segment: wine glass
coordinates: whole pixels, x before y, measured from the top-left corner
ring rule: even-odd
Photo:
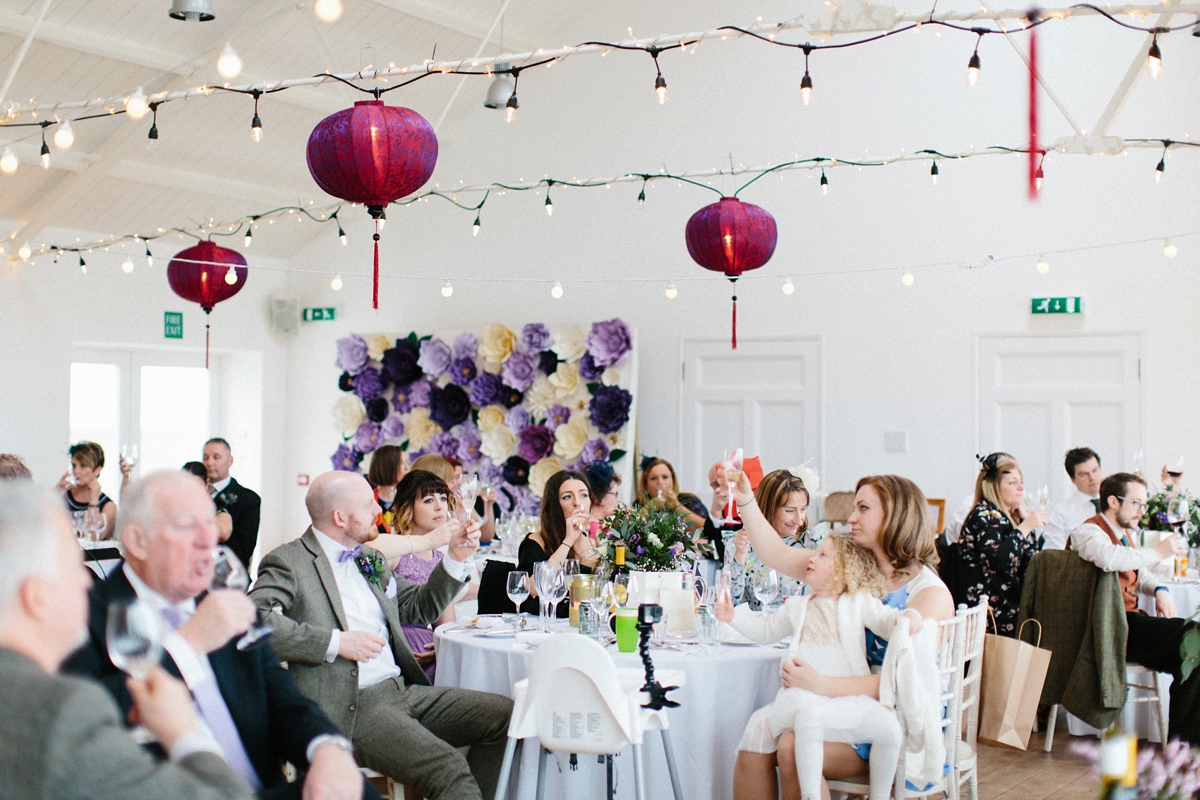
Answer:
[[[1139,473],[1143,471],[1144,465],[1144,449],[1140,448],[1132,458],[1130,472]]]
[[[110,604],[107,611],[106,628],[107,649],[110,659],[115,666],[132,677],[140,679],[144,678],[150,669],[159,664],[163,652],[162,642],[167,632],[167,627],[161,615],[139,600],[126,603],[117,602]]]
[[[779,592],[779,582],[778,575],[774,569],[766,569],[755,572],[753,587],[753,593],[760,603],[764,616],[769,604],[775,600]]]
[[[735,502],[733,498],[734,483],[728,479],[728,473],[733,470],[741,471],[743,464],[743,448],[725,449],[722,464],[726,474],[726,482],[729,493],[729,500],[726,510],[726,516],[721,523],[731,525],[737,521],[734,517]]]
[[[120,462],[123,466],[127,466],[132,469],[138,463],[139,457],[139,450],[138,445],[131,444],[122,445],[120,453]]]
[[[591,591],[587,598],[587,602],[593,614],[599,622],[598,631],[600,637],[604,637],[608,629],[608,620],[615,601],[615,584],[610,581],[603,582],[593,581],[591,585]]]
[[[512,624],[514,632],[518,629],[520,618],[520,605],[530,596],[529,581],[529,576],[526,571],[514,570],[508,573],[506,589],[507,596],[516,607],[516,612],[513,617]]]
[[[562,570],[565,582],[568,586],[573,582],[574,578],[581,573],[581,565],[579,560],[575,558],[568,558],[563,561]]]
[[[1176,532],[1181,533],[1184,523],[1188,521],[1189,515],[1189,502],[1186,496],[1182,495],[1175,495],[1169,500],[1167,510],[1167,521]]]
[[[461,477],[459,483],[459,495],[464,508],[469,515],[474,509],[479,490],[478,476],[473,473],[464,473]]]
[[[1182,476],[1184,469],[1185,459],[1182,454],[1172,455],[1171,459],[1168,463],[1167,471],[1170,476],[1176,480]]]
[[[1042,485],[1037,489],[1036,500],[1038,509],[1044,511],[1047,505],[1049,496],[1049,489],[1048,485]]]
[[[77,538],[82,542],[88,538],[87,517],[87,510],[73,511],[72,516],[73,525]]]
[[[552,597],[558,588],[565,587],[564,579],[561,565],[557,565],[547,562],[538,562],[535,566],[535,588],[537,589],[540,606],[540,622],[544,631],[549,632],[550,604],[558,602]]]
[[[548,615],[548,619],[551,623],[556,617],[556,611],[557,607],[562,600],[567,597],[569,590],[568,584],[563,573],[560,571],[556,573],[559,578],[551,584],[549,593],[550,601]]]
[[[84,513],[84,529],[86,538],[92,542],[96,542],[100,540],[107,526],[107,519],[103,513],[99,508],[89,508]]]
[[[214,573],[210,588],[214,590],[221,589],[235,589],[245,592],[249,585],[249,577],[245,568],[231,549],[224,545],[218,545],[213,552],[214,564]],[[237,649],[244,651],[258,641],[272,634],[271,628],[255,622],[237,642]]]

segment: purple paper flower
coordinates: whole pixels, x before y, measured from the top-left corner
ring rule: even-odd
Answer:
[[[549,346],[551,339],[551,333],[543,323],[529,323],[522,327],[519,338],[520,346],[523,351],[532,355],[545,351]]]
[[[420,343],[418,362],[417,362],[426,375],[436,379],[449,368],[452,358],[451,348],[442,340],[435,337]]]
[[[429,405],[432,388],[432,384],[427,380],[422,378],[407,385],[396,388],[393,399],[393,405],[396,411],[402,414],[406,414],[419,407],[425,407]]]
[[[504,363],[501,374],[503,380],[506,385],[523,392],[531,386],[537,374],[537,367],[532,357],[525,353],[515,351]]]
[[[409,339],[397,339],[395,348],[384,351],[382,361],[384,378],[397,387],[406,386],[421,378],[423,374],[421,367],[416,363],[419,355],[417,344]]]
[[[485,482],[495,487],[503,481],[503,474],[501,468],[495,464],[488,457],[482,457],[476,467],[476,471],[481,481]]]
[[[457,337],[453,346],[453,355],[455,359],[467,359],[473,361],[477,358],[478,341],[476,335],[470,332],[464,332]]]
[[[356,472],[362,459],[362,454],[358,452],[352,447],[346,444],[341,444],[331,458],[333,469],[340,471]]]
[[[480,448],[481,444],[481,438],[475,429],[467,429],[460,435],[458,452],[456,456],[459,460],[468,465],[473,464],[479,460],[481,456]]]
[[[368,420],[374,423],[381,423],[388,417],[390,410],[388,402],[385,397],[379,396],[369,400],[364,403]]]
[[[459,358],[452,362],[449,371],[451,381],[455,384],[461,386],[467,386],[474,380],[477,374],[477,370],[473,359],[467,358]]]
[[[402,439],[405,429],[403,421],[401,417],[397,415],[391,415],[384,420],[380,427],[381,438],[385,441],[394,441]]]
[[[520,431],[518,450],[519,455],[529,463],[534,463],[549,456],[553,452],[554,435],[549,429],[542,425],[529,425]]]
[[[340,390],[344,392],[350,392],[353,388],[353,377],[347,372],[343,372],[339,377],[338,385]]]
[[[603,433],[612,433],[621,429],[629,419],[629,413],[633,398],[631,393],[617,386],[610,386],[600,385],[597,389],[589,404],[590,420],[595,427]]]
[[[505,462],[502,469],[503,477],[505,482],[514,486],[525,486],[528,482],[528,476],[530,465],[527,460],[519,456],[511,456]]]
[[[535,495],[525,490],[519,497],[518,506],[520,513],[527,515],[535,515],[539,514],[541,506],[541,500]]]
[[[515,406],[506,413],[505,420],[505,424],[516,433],[518,433],[531,424],[531,417],[529,411],[522,406]]]
[[[556,404],[547,409],[545,425],[551,430],[555,429],[560,425],[565,424],[570,420],[571,410],[567,407],[560,404]]]
[[[582,357],[578,365],[579,370],[581,377],[588,381],[592,381],[599,380],[603,374],[604,368],[596,364],[590,353],[585,353]]]
[[[522,403],[523,399],[523,392],[513,387],[502,384],[497,398],[498,402],[506,408],[512,408]]]
[[[494,403],[500,394],[502,387],[502,382],[500,376],[489,372],[481,372],[470,384],[470,401],[479,406],[485,406]]]
[[[555,373],[560,362],[558,357],[553,350],[545,350],[538,355],[539,361],[539,370],[547,375],[551,375]]]
[[[604,367],[611,366],[621,361],[632,349],[632,334],[627,324],[618,317],[611,320],[594,323],[589,334],[584,341],[584,347],[592,357],[596,365]]]
[[[448,430],[466,420],[469,416],[471,408],[471,403],[467,394],[461,387],[451,384],[443,388],[433,387],[430,402],[430,418],[444,429]]]
[[[356,395],[365,402],[379,396],[383,389],[383,384],[380,371],[371,367],[365,367],[353,378],[353,390]]]
[[[366,453],[374,451],[382,442],[379,425],[372,422],[365,422],[360,424],[356,432],[354,440],[354,449],[360,453]]]
[[[590,463],[594,461],[607,461],[609,456],[610,450],[605,440],[601,438],[595,438],[587,441],[584,446],[582,455],[580,460],[584,463]]]
[[[457,458],[460,446],[460,441],[455,435],[447,431],[443,431],[434,435],[427,444],[426,448],[428,452],[436,453],[443,456],[448,456]]]
[[[337,358],[335,363],[338,368],[352,375],[356,375],[365,367],[369,360],[367,343],[359,336],[352,333],[350,336],[337,340]]]

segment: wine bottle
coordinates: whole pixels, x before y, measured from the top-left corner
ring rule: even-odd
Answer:
[[[1099,758],[1100,784],[1100,800],[1135,800],[1137,793],[1137,738],[1124,730],[1120,718],[1102,734]]]
[[[623,545],[615,545],[614,565],[612,572],[612,580],[617,583],[617,577],[623,575],[628,575],[630,571],[626,563],[626,547]]]

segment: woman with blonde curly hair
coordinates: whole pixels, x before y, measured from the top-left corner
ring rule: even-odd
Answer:
[[[889,639],[893,625],[902,617],[908,617],[914,631],[921,628],[922,616],[914,610],[900,610],[883,605],[886,585],[872,553],[845,535],[824,538],[806,565],[806,581],[812,594],[789,598],[780,610],[766,617],[741,606],[736,612],[728,592],[723,592],[716,608],[717,617],[750,638],[765,644],[793,636],[786,659],[800,661],[820,677],[845,678],[869,676],[865,630]],[[871,778],[870,800],[884,800],[889,796],[903,738],[895,713],[883,708],[878,700],[864,695],[829,697],[817,691],[796,687],[783,687],[772,704],[757,711],[747,725],[738,751],[773,754],[783,733],[792,730],[801,795],[814,798],[820,796],[825,741],[870,746],[867,757]]]

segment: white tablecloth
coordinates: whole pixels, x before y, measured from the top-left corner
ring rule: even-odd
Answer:
[[[781,685],[780,666],[785,650],[771,647],[722,645],[707,652],[654,648],[650,651],[656,670],[677,669],[687,672],[687,685],[669,694],[681,707],[669,709],[670,729],[684,796],[690,800],[731,798],[737,746],[751,713],[772,701]],[[469,632],[437,630],[438,663],[435,684],[486,691],[511,696],[512,684],[527,677],[533,650],[514,647],[513,639],[476,637]],[[605,797],[605,768],[592,756],[579,756],[579,771],[570,772],[566,754],[559,754],[559,767],[550,759],[546,797],[588,800]],[[647,795],[652,798],[671,798],[671,786],[659,734],[650,731],[644,744]],[[515,798],[526,800],[535,796],[538,749],[533,741],[523,747],[518,789]],[[628,748],[615,760],[618,778],[617,798],[633,798],[632,756]],[[637,653],[619,653],[613,644],[607,650],[619,668],[642,668]],[[571,630],[561,622],[558,629]]]
[[[1140,738],[1155,742],[1160,741],[1157,711],[1152,709],[1150,703],[1137,703],[1127,702],[1123,712],[1122,720],[1126,730],[1136,730]],[[1193,575],[1184,581],[1167,583],[1179,617],[1189,617],[1200,608],[1200,580]],[[1089,735],[1098,736],[1100,732],[1067,712],[1068,730],[1072,735],[1081,736]],[[1140,608],[1150,614],[1155,614],[1154,599],[1143,595],[1140,599]],[[1166,675],[1167,688],[1172,682],[1172,676]],[[1136,692],[1141,697],[1144,693]]]

